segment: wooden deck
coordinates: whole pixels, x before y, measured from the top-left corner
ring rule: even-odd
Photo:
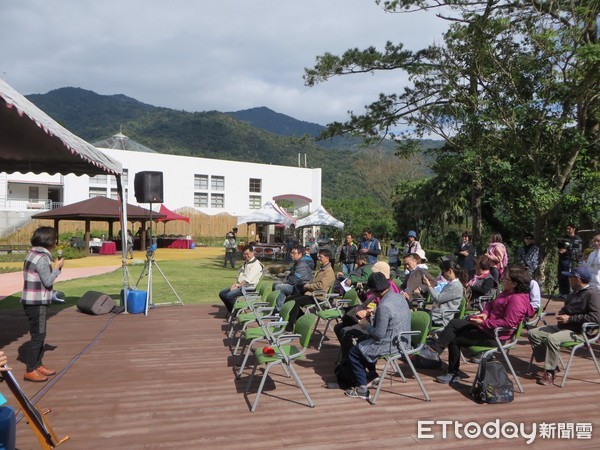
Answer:
[[[515,402],[505,405],[478,405],[469,398],[470,379],[454,387],[437,384],[433,379],[438,371],[421,371],[422,377],[432,401],[425,402],[415,381],[387,383],[376,405],[345,397],[342,391],[322,388],[324,381],[333,381],[333,362],[337,353],[335,341],[326,341],[321,351],[312,348],[306,359],[298,364],[298,371],[317,406],[307,408],[303,394],[279,369],[275,371],[255,414],[248,411],[255,394],[244,395],[246,378],[236,382],[233,372],[228,340],[223,333],[223,309],[209,305],[154,308],[149,315],[87,316],[69,308],[50,317],[47,342],[51,347],[44,358],[47,366],[62,371],[48,383],[37,384],[20,381],[21,387],[40,408],[52,408],[49,420],[58,436],[70,435],[71,439],[59,449],[220,449],[285,448],[330,449],[418,447],[422,448],[527,447],[523,438],[509,439],[458,439],[452,431],[447,439],[442,439],[440,427],[434,428],[435,439],[418,439],[417,420],[452,420],[482,424],[494,421],[524,423],[529,431],[533,423],[593,423],[592,439],[537,439],[530,448],[600,448],[600,378],[588,358],[580,357],[576,360],[566,387],[543,387],[524,377],[530,350],[525,337],[511,355],[525,389],[525,394],[515,394]],[[15,376],[22,380],[23,364],[16,359],[28,337],[23,311],[10,311],[0,314],[0,346],[9,355]],[[20,450],[40,448],[25,420],[17,424],[17,445]],[[472,377],[476,368],[473,363],[462,367]],[[1,384],[0,389],[14,406],[14,400]]]

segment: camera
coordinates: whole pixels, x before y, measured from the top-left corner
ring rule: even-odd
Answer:
[[[581,239],[571,238],[557,238],[557,248],[567,250],[566,253],[569,259],[574,260],[580,259],[582,255],[583,247]]]

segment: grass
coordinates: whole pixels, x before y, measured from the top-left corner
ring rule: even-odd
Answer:
[[[153,266],[153,299],[154,303],[177,301],[176,296],[169,287],[158,269],[159,267],[185,304],[207,304],[219,302],[218,291],[232,284],[237,274],[237,269],[222,269],[222,257],[217,258],[163,261]],[[101,275],[85,278],[81,278],[55,283],[54,288],[66,293],[66,302],[52,307],[61,308],[73,306],[84,293],[91,290],[107,294],[118,301],[123,283],[123,272],[121,268],[113,272]],[[20,308],[20,293],[6,297],[0,304],[0,310]],[[136,283],[144,266],[140,264],[127,267],[129,272],[132,283]],[[147,290],[147,275],[141,279],[138,287],[143,290]]]
[[[161,249],[157,254],[158,265],[153,265],[153,300],[154,304],[177,301],[177,298],[161,274],[159,267],[185,304],[210,304],[219,303],[218,292],[234,283],[238,269],[222,268],[223,260],[222,249],[204,249],[200,252],[191,253],[192,259],[160,259],[169,255]],[[53,308],[65,308],[74,306],[82,295],[88,291],[95,291],[107,294],[118,302],[123,284],[123,272],[121,268],[106,274],[54,283],[54,288],[63,291],[67,297],[65,303],[53,305]],[[0,301],[0,310],[21,309],[19,292]],[[143,269],[143,264],[133,264],[128,266],[130,285],[135,285]],[[97,259],[103,257],[93,256],[74,261],[67,261],[68,265],[88,266],[99,261],[105,261],[109,259]],[[147,270],[137,286],[142,290],[147,290]],[[431,263],[430,268],[431,272],[435,277],[440,269]],[[191,255],[179,250],[171,251],[172,255]],[[118,264],[119,259],[114,257],[112,264]],[[22,255],[20,256],[19,271],[22,264]],[[239,259],[236,266],[240,267],[242,263]],[[136,258],[144,254],[136,252]],[[263,261],[267,266],[269,261]]]

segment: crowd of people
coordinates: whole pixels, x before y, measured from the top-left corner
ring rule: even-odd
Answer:
[[[369,399],[369,388],[380,381],[375,367],[379,357],[399,351],[401,345],[410,348],[410,342],[397,340],[400,331],[410,331],[410,311],[417,309],[427,311],[437,332],[431,334],[427,346],[420,352],[423,358],[439,359],[446,349],[448,354],[447,370],[435,378],[437,382],[447,384],[457,382],[465,374],[460,371],[461,349],[475,345],[496,347],[494,330],[502,326],[515,331],[519,324],[539,314],[542,309],[540,286],[535,277],[538,273],[541,254],[532,234],[523,236],[523,244],[516,253],[516,261],[510,261],[509,254],[500,233],[492,233],[485,253],[477,257],[469,232],[463,233],[454,253],[440,259],[438,277],[430,273],[427,259],[415,231],[408,231],[404,247],[391,240],[385,253],[371,229],[365,228],[358,243],[348,233],[335,255],[327,249],[318,249],[318,264],[315,273],[306,260],[311,248],[292,247],[290,254],[293,262],[283,279],[273,284],[273,289],[280,292],[275,308],[278,312],[287,301],[296,301],[287,325],[287,331],[293,331],[294,324],[305,308],[314,305],[313,293],[318,290],[342,295],[350,289],[355,289],[360,300],[358,305],[347,309],[333,329],[340,345],[340,365],[345,365],[352,374],[353,385],[344,392],[351,398]],[[563,247],[568,247],[567,255],[560,258],[559,283],[568,282],[568,290],[561,287],[560,293],[564,298],[564,305],[556,317],[558,323],[530,330],[527,335],[536,361],[543,362],[543,367],[537,375],[537,383],[544,386],[553,384],[561,342],[569,340],[583,340],[581,327],[584,322],[600,322],[600,234],[592,239],[593,248],[587,259],[576,265],[573,249],[578,239],[571,224],[567,229],[567,244],[559,241],[559,254],[564,255]],[[462,301],[477,311],[467,316],[458,316]],[[511,339],[514,331],[499,335],[501,342]],[[333,268],[336,262],[339,268],[336,273]],[[379,259],[386,256],[388,263]]]

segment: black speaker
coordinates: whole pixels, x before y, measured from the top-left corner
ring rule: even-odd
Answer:
[[[163,203],[163,172],[155,171],[144,171],[136,173],[134,180],[134,185],[135,197],[138,203]]]
[[[106,314],[111,312],[115,307],[115,301],[109,296],[100,292],[88,291],[79,299],[76,306],[83,313],[94,315]]]

